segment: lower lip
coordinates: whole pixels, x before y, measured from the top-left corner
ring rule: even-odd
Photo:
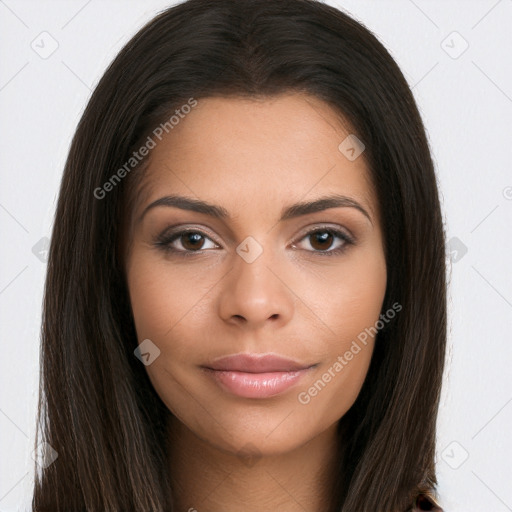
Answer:
[[[285,371],[261,373],[252,373],[236,371],[214,370],[206,368],[206,371],[220,386],[224,390],[230,392],[235,395],[246,398],[267,398],[284,392],[294,386],[308,372],[310,368],[294,371]]]

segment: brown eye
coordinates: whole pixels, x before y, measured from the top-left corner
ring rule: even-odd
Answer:
[[[333,243],[334,237],[331,232],[327,231],[318,231],[308,235],[310,238],[310,243],[314,250],[315,249],[321,251],[329,249]]]
[[[328,228],[319,228],[317,227],[304,235],[301,241],[307,242],[308,247],[305,248],[306,251],[320,256],[332,256],[339,255],[345,251],[349,246],[355,243],[355,239],[341,230]]]
[[[215,249],[220,247],[216,243],[212,241],[210,237],[200,231],[186,230],[182,230],[171,234],[165,233],[157,238],[155,245],[166,252],[184,256],[200,254],[209,249]]]
[[[204,244],[204,237],[201,233],[195,232],[188,232],[180,235],[179,238],[181,243],[185,250],[196,250],[201,249]]]

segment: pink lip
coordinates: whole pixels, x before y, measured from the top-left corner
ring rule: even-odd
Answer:
[[[238,354],[220,358],[203,367],[208,375],[210,375],[221,388],[238,396],[248,398],[267,398],[282,393],[298,382],[314,365],[305,365],[289,359],[273,355]]]

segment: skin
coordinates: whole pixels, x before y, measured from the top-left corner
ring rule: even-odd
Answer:
[[[144,183],[129,220],[133,238],[126,250],[125,269],[139,343],[148,338],[160,349],[160,354],[146,369],[156,391],[173,415],[169,425],[169,460],[177,510],[259,511],[264,510],[313,511],[327,508],[327,497],[332,493],[337,422],[355,402],[368,370],[374,343],[373,337],[307,404],[298,402],[298,393],[306,391],[326,373],[364,329],[374,325],[379,318],[386,288],[386,265],[378,205],[363,155],[351,162],[337,147],[349,133],[334,110],[317,98],[297,92],[261,100],[222,97],[200,99],[197,106],[152,149]],[[199,368],[213,358],[242,352],[278,354],[314,366],[293,389],[266,399],[239,398],[223,390]],[[282,208],[294,203],[313,200],[334,193],[347,196],[361,205],[370,217],[353,207],[335,207],[279,222]],[[147,205],[169,194],[178,194],[220,205],[230,213],[228,219],[217,219],[205,214],[167,206],[153,207],[140,218]],[[170,244],[177,250],[199,251],[187,258],[165,250],[155,242],[167,228],[178,225],[205,233],[194,245],[179,237]],[[351,235],[355,240],[352,245],[337,237],[322,242],[305,233],[314,226],[322,234],[330,227]],[[249,264],[235,250],[250,235],[264,251]],[[345,244],[345,251],[331,256],[324,254]]]

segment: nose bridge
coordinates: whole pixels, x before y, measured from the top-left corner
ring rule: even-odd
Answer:
[[[261,237],[265,240],[261,243],[252,236],[248,236],[236,247],[236,252],[233,256],[233,266],[223,287],[220,308],[220,313],[224,320],[228,321],[234,318],[245,319],[246,323],[260,324],[270,319],[285,321],[291,316],[293,305],[292,295],[285,284],[285,280],[279,277],[280,270],[278,260],[271,246],[271,237]]]

